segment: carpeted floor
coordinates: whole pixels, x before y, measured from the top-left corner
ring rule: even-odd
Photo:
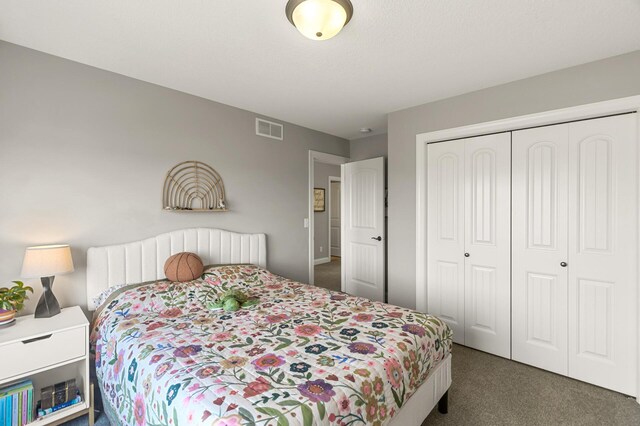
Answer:
[[[61,424],[67,426],[88,426],[88,416],[84,416],[80,417],[71,421]],[[95,421],[94,426],[110,426],[109,422],[105,415],[101,415],[100,413],[96,413]]]
[[[613,425],[640,425],[640,406],[633,399],[617,393],[465,347],[455,345],[453,350],[452,367],[452,385],[449,392],[449,414],[443,415],[434,410],[422,425]]]
[[[315,266],[314,271],[314,285],[336,291],[341,291],[341,266],[340,257],[332,256],[332,260],[331,262]]]

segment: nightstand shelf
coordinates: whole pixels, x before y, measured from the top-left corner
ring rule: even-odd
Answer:
[[[88,345],[89,333],[89,323],[79,307],[70,307],[62,310],[60,314],[50,318],[36,319],[32,316],[17,317],[15,326],[0,331],[0,387],[27,377],[33,381],[34,389],[34,402],[40,399],[40,389],[45,386],[54,384],[74,377],[78,387],[81,391],[83,402],[34,420],[30,425],[56,425],[84,414],[89,414],[89,424],[93,425],[93,393],[90,385],[89,366],[90,366]]]

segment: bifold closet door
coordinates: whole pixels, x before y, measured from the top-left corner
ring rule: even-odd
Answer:
[[[491,135],[428,145],[428,249],[427,258],[428,311],[442,319],[452,328],[454,342],[506,357],[510,355],[510,133]]]
[[[511,244],[510,229],[511,216],[510,212],[511,136],[509,132],[467,139],[465,143],[465,323],[465,345],[510,359],[511,318],[510,261]]]
[[[637,200],[638,182],[637,155],[637,114],[622,115],[578,122],[569,124],[569,254],[568,258],[569,322],[569,376],[630,395],[637,395],[637,315],[638,219]]]
[[[512,359],[564,375],[567,371],[567,268],[562,266],[567,260],[567,201],[568,124],[562,124],[513,132],[512,141]]]
[[[512,216],[512,356],[515,360],[627,394],[637,395],[637,316],[638,218],[637,195],[638,187],[636,114],[622,115],[513,132]]]
[[[428,235],[427,258],[427,284],[428,312],[439,317],[452,329],[454,343],[465,344],[464,289],[465,260],[464,253],[464,196],[465,140],[455,141],[429,144],[427,148],[428,162],[428,217],[427,231]]]

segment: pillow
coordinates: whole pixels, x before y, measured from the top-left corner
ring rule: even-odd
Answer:
[[[122,284],[120,285],[112,286],[108,288],[102,292],[96,297],[93,299],[94,305],[96,310],[108,299],[110,295],[121,288],[129,286],[129,284]]]
[[[194,280],[198,278],[203,274],[204,268],[203,263],[199,256],[193,253],[187,252],[181,252],[169,257],[165,263],[164,268],[165,275],[171,282],[186,282]]]

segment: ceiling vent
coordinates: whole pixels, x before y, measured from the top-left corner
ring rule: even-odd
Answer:
[[[283,125],[273,122],[265,120],[260,118],[256,118],[256,134],[260,136],[266,137],[279,140],[283,140]]]

